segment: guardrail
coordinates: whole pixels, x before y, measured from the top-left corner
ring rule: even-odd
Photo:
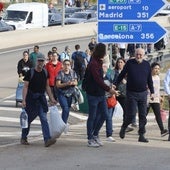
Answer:
[[[150,53],[147,54],[147,59],[150,63],[157,62],[161,62],[162,64],[161,63],[162,67],[163,67],[165,63],[164,56],[170,54],[170,48],[166,48],[168,49],[165,49],[157,51]]]

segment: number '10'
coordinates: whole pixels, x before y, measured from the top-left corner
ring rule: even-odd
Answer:
[[[148,11],[149,9],[149,7],[147,6],[142,6],[142,10]]]

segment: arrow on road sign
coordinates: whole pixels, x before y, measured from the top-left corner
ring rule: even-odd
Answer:
[[[108,21],[110,22],[99,21],[98,24],[98,42],[109,43],[113,43],[111,42],[118,43],[124,43],[122,42],[129,43],[154,43],[158,41],[160,39],[166,34],[166,30],[154,21],[150,21],[136,22],[138,21],[132,22],[114,22]]]
[[[165,0],[155,0],[157,1],[151,0],[98,0],[98,20],[147,20],[151,18],[153,16],[160,10],[164,7],[166,3]]]

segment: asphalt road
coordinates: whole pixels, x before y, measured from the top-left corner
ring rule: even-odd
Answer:
[[[79,123],[75,125],[71,125],[68,134],[64,134],[58,139],[57,143],[49,148],[44,148],[42,140],[42,135],[38,135],[36,136],[32,135],[29,139],[32,145],[28,146],[22,146],[17,142],[10,145],[2,146],[1,144],[0,151],[1,152],[0,159],[0,170],[25,170],[29,169],[36,170],[48,170],[46,169],[55,170],[114,170],[133,170],[131,169],[140,170],[146,170],[150,169],[159,170],[166,170],[170,168],[169,158],[170,154],[169,150],[170,144],[166,139],[168,137],[161,138],[159,133],[158,128],[153,120],[147,125],[147,136],[151,142],[147,143],[138,143],[137,129],[127,134],[125,139],[121,140],[118,136],[118,134],[120,127],[120,120],[114,120],[114,136],[117,142],[110,143],[105,140],[105,126],[102,130],[100,136],[103,142],[104,142],[104,146],[99,148],[91,148],[87,147],[86,132],[86,128],[85,121]]]

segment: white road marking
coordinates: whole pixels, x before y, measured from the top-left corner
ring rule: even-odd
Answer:
[[[17,108],[7,107],[0,107],[0,111],[10,111],[21,112],[21,108]]]
[[[12,100],[6,100],[2,102],[6,103],[16,103],[16,101]]]
[[[1,117],[0,115],[0,121],[1,121],[5,122],[4,121],[8,122],[19,123],[20,121],[20,119],[19,118],[5,117]],[[40,121],[35,119],[31,124],[40,124]]]
[[[12,132],[0,132],[0,137],[11,137],[20,136],[21,134],[21,129],[20,131]],[[40,130],[34,131],[30,130],[29,136],[34,136],[37,135],[35,136],[42,134],[42,131]]]
[[[0,100],[0,102],[4,101],[3,102],[8,99],[12,98],[16,95],[14,94],[11,95],[6,97]]]

